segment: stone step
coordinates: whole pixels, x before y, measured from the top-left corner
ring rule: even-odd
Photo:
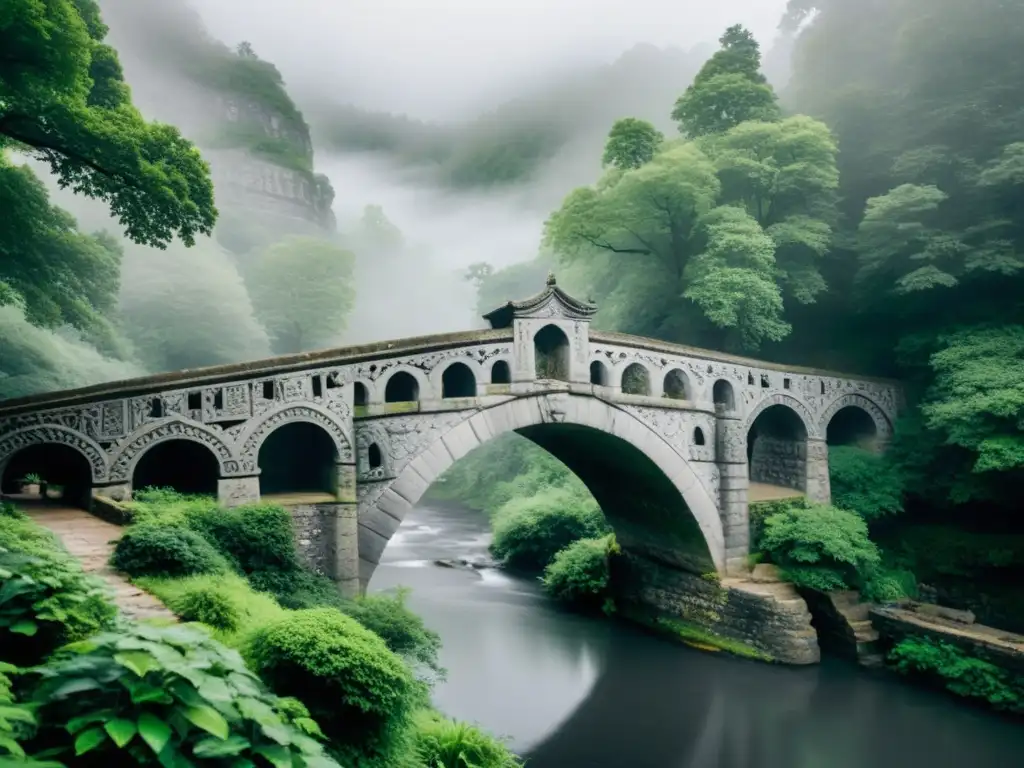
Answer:
[[[855,590],[846,590],[829,593],[833,603],[837,608],[854,606],[860,603],[860,593]]]
[[[836,605],[839,611],[851,624],[861,622],[869,622],[870,603],[858,603],[853,605]]]
[[[876,642],[879,639],[880,635],[878,631],[872,628],[872,629],[855,633],[855,638],[858,644],[858,645],[872,643]]]

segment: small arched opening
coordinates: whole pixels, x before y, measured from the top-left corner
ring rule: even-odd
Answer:
[[[688,377],[681,369],[674,369],[667,374],[664,381],[664,397],[676,400],[691,400],[691,391]]]
[[[621,389],[624,394],[645,396],[650,395],[651,389],[649,372],[644,366],[637,363],[633,363],[624,370],[622,376],[622,384]]]
[[[600,361],[593,361],[590,365],[590,384],[598,386],[609,386],[609,374],[607,366]]]
[[[537,379],[568,381],[569,377],[570,346],[568,338],[560,328],[554,325],[548,325],[541,329],[534,337],[535,365],[535,374]]]
[[[693,439],[694,445],[700,446],[704,446],[706,444],[706,440],[704,432],[701,427],[695,427],[693,435]]]
[[[355,406],[358,407],[367,406],[369,399],[368,388],[361,382],[355,382],[353,388],[353,401]]]
[[[368,465],[371,470],[380,468],[383,464],[383,459],[380,447],[375,442],[368,447]]]
[[[747,452],[750,482],[798,491],[804,491],[806,487],[807,429],[801,417],[788,405],[778,404],[769,407],[759,414],[750,427],[747,437]]]
[[[385,390],[385,403],[416,402],[419,398],[419,384],[413,375],[405,371],[398,371],[389,378]]]
[[[337,479],[337,453],[335,444],[330,434],[318,425],[310,422],[299,421],[283,424],[267,436],[259,450],[258,463],[260,470],[260,496],[267,497],[294,494],[335,494]]]
[[[9,495],[22,495],[30,499],[54,499],[75,507],[88,508],[91,499],[92,471],[89,462],[83,454],[70,446],[54,443],[45,443],[26,447],[14,454],[6,463],[0,483],[0,492]]]
[[[157,488],[167,488],[186,494],[217,495],[220,472],[219,461],[214,453],[203,444],[188,439],[174,439],[153,444],[138,460],[132,478],[132,487],[137,491],[148,487]]]
[[[447,367],[442,375],[442,398],[470,398],[476,396],[476,379],[471,369],[465,363],[457,362]]]
[[[500,385],[511,384],[511,373],[509,365],[506,361],[500,360],[494,363],[491,369],[491,384]]]
[[[725,379],[718,379],[713,386],[713,402],[716,407],[729,411],[735,410],[735,399],[733,385]]]
[[[845,407],[836,412],[828,424],[826,436],[828,445],[833,446],[853,446],[868,450],[875,450],[878,443],[878,432],[876,423],[869,413],[862,408],[854,405]]]

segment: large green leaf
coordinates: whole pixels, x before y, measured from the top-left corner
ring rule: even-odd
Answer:
[[[233,734],[226,739],[222,739],[215,737],[208,737],[197,743],[193,750],[193,754],[198,757],[223,757],[236,756],[251,746],[250,741],[237,734]]]
[[[74,747],[76,756],[80,756],[96,748],[106,740],[107,736],[104,730],[98,727],[94,727],[83,732],[75,739]]]
[[[155,669],[159,669],[159,664],[155,658],[150,654],[144,651],[125,651],[114,655],[114,659],[119,663],[133,672],[140,677],[144,677],[147,672]]]
[[[109,721],[105,724],[104,729],[118,747],[122,748],[132,740],[138,731],[135,722],[122,718],[118,718]]]
[[[38,631],[38,626],[35,621],[28,619],[22,619],[10,627],[10,632],[30,636],[34,636]]]
[[[144,712],[138,717],[137,726],[139,734],[155,754],[160,754],[170,740],[172,732],[168,724],[152,713]]]
[[[182,714],[190,722],[196,726],[222,739],[227,739],[230,731],[228,723],[223,716],[210,706],[194,706],[186,708]]]

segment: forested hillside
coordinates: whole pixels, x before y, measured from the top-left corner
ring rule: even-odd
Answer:
[[[793,1],[782,25],[792,37],[791,79],[779,94],[764,80],[758,45],[739,28],[732,29],[677,102],[664,104],[679,126],[666,132],[643,120],[622,120],[610,129],[601,178],[572,192],[546,224],[547,256],[502,270],[473,267],[483,304],[555,264],[562,282],[601,305],[600,326],[702,346],[753,352],[771,359],[897,377],[905,381],[910,404],[883,466],[842,453],[833,465],[834,480],[899,500],[873,521],[876,535],[892,545],[890,557],[992,620],[1019,626],[1024,539],[1015,490],[1024,476],[1024,317],[1019,299],[1024,283],[1024,61],[1017,52],[1024,35],[1024,3],[1019,0],[877,0],[867,3]],[[477,474],[470,465],[452,476],[445,494],[458,496]]]

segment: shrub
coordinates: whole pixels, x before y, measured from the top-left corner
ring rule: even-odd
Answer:
[[[888,658],[896,670],[904,674],[916,674],[936,682],[940,682],[950,691],[961,696],[983,700],[998,709],[1024,713],[1024,679],[983,660],[971,657],[955,646],[941,641],[935,642],[927,638],[908,637],[903,639],[890,650]]]
[[[127,504],[133,524],[175,525],[189,527],[194,519],[219,508],[217,500],[211,496],[195,495],[185,495],[171,489],[150,487],[134,492],[132,501]]]
[[[216,507],[191,516],[189,526],[207,539],[222,553],[235,563],[240,570],[246,574],[263,571],[294,572],[300,567],[297,555],[291,517],[285,508],[272,504],[255,504],[226,509]]]
[[[419,693],[407,666],[386,647],[385,642],[354,620],[333,609],[324,608],[293,612],[281,620],[259,629],[253,634],[246,652],[252,666],[280,696],[299,696],[337,747],[344,752],[384,759],[397,745],[407,725],[411,709]]]
[[[193,760],[224,761],[234,765],[261,765],[338,766],[325,756],[317,738],[323,735],[309,717],[292,718],[293,705],[282,705],[246,667],[239,654],[215,642],[201,628],[184,626],[158,627],[139,623],[117,633],[108,633],[65,647],[45,666],[34,671],[40,677],[29,698],[38,708],[41,726],[34,743],[77,766],[142,765],[191,765]]]
[[[443,673],[438,661],[438,654],[441,644],[439,635],[426,627],[421,617],[410,610],[406,605],[407,590],[400,590],[393,596],[377,595],[344,602],[340,608],[343,612],[380,637],[391,651],[406,659],[414,665],[421,664],[435,673]]]
[[[190,622],[200,622],[216,629],[232,632],[238,629],[241,619],[241,612],[239,607],[228,593],[223,592],[216,586],[211,585],[194,588],[187,591],[169,606],[182,620]]]
[[[609,598],[608,590],[610,577],[609,558],[620,551],[613,534],[600,539],[584,539],[575,542],[559,552],[545,570],[543,580],[544,589],[551,597],[579,608],[590,609],[602,607]]]
[[[157,525],[148,523],[130,527],[119,540],[111,558],[111,566],[131,576],[160,576],[177,577],[198,574],[223,572],[229,569],[225,560],[203,537],[188,529],[177,525]]]
[[[836,446],[829,449],[829,462],[832,502],[837,507],[855,512],[869,521],[903,512],[903,479],[896,464],[889,457],[852,446]]]
[[[423,768],[520,768],[524,763],[500,741],[475,726],[444,718],[435,712],[427,711],[418,714],[415,720],[413,742],[416,755]]]
[[[320,576],[304,568],[298,568],[289,571],[275,570],[258,571],[249,574],[248,579],[254,590],[270,594],[284,607],[298,610],[323,606],[340,607],[343,601],[334,582],[326,577]]]
[[[888,568],[883,566],[878,568],[868,570],[860,587],[861,595],[867,601],[877,603],[892,603],[908,598],[916,598],[918,593],[917,580],[914,572],[901,568]]]
[[[108,601],[108,591],[102,581],[84,574],[79,563],[64,552],[54,537],[23,516],[4,516],[0,521],[0,645],[6,661],[22,665],[37,663],[66,642],[83,638],[112,625],[117,611]]]
[[[880,555],[876,545],[869,540],[866,522],[857,514],[826,505],[810,504],[803,507],[795,505],[764,520],[761,548],[772,562],[780,567],[783,576],[797,585],[825,592],[858,587],[865,576],[880,565]]]
[[[610,532],[608,526],[598,506],[593,500],[564,489],[550,489],[531,498],[516,499],[505,504],[496,515],[493,526],[494,535],[491,546],[492,554],[510,568],[531,572],[541,572],[554,557],[556,553],[575,541],[586,538],[598,538]]]

